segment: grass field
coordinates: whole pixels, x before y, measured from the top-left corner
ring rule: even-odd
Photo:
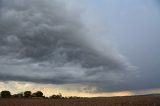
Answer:
[[[122,97],[104,98],[94,98],[76,99],[44,99],[0,99],[0,106],[160,106],[160,96],[137,96],[133,97]]]

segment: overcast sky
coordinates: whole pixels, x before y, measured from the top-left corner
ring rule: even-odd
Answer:
[[[41,88],[48,86],[48,90],[54,85],[58,89],[67,90],[71,89],[77,92],[85,91],[95,93],[108,93],[121,92],[125,94],[140,93],[148,88],[152,93],[155,89],[159,89],[160,85],[159,82],[160,68],[159,64],[160,60],[159,36],[160,32],[160,9],[158,0],[100,0],[102,1],[93,0],[72,1],[62,0],[0,0],[0,75],[1,89],[5,89],[9,88],[16,89],[18,82],[18,87],[23,85],[30,84],[30,89],[36,86]],[[3,83],[7,81],[7,84]]]

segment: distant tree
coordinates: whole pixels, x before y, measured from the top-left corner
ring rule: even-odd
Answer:
[[[71,96],[69,97],[67,98],[69,99],[81,99],[83,97]]]
[[[63,99],[62,94],[60,92],[58,95],[53,95],[49,97],[52,99]]]
[[[24,97],[28,98],[31,97],[32,92],[30,91],[25,91],[24,93]]]
[[[37,97],[43,97],[43,93],[41,91],[37,91],[37,92],[33,94]]]
[[[7,90],[1,92],[1,97],[3,98],[7,98],[11,97],[11,95],[10,91],[5,91]]]
[[[20,93],[12,95],[13,98],[23,98],[23,93]]]
[[[32,97],[36,97],[36,93],[34,93],[33,92]]]

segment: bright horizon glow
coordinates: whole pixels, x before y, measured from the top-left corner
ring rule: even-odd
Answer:
[[[45,84],[38,84],[26,82],[18,82],[14,81],[10,81],[6,83],[2,82],[0,82],[0,91],[7,90],[8,90],[13,94],[20,93],[26,91],[31,91],[33,93],[37,91],[42,91],[44,95],[48,97],[54,94],[58,94],[60,93],[64,96],[70,96],[87,97],[106,97],[123,96],[131,96],[138,95],[153,94],[159,92],[160,92],[160,89],[151,89],[135,91],[128,91],[112,92],[101,92],[103,93],[90,92],[82,91],[70,90],[63,89],[64,86],[57,85]]]

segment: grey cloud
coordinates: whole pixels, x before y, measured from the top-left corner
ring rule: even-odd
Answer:
[[[27,81],[41,83],[66,84],[76,83],[85,84],[98,85],[98,83],[103,85],[108,84],[123,82],[132,72],[131,71],[133,67],[126,59],[123,55],[121,55],[118,51],[102,42],[101,40],[97,40],[98,36],[93,36],[90,32],[97,29],[90,29],[83,21],[79,16],[80,13],[78,13],[74,10],[68,9],[67,5],[63,1],[53,0],[11,0],[0,0],[1,4],[0,9],[0,71],[0,80],[6,81],[8,80],[23,81]],[[111,89],[109,85],[107,89]]]

